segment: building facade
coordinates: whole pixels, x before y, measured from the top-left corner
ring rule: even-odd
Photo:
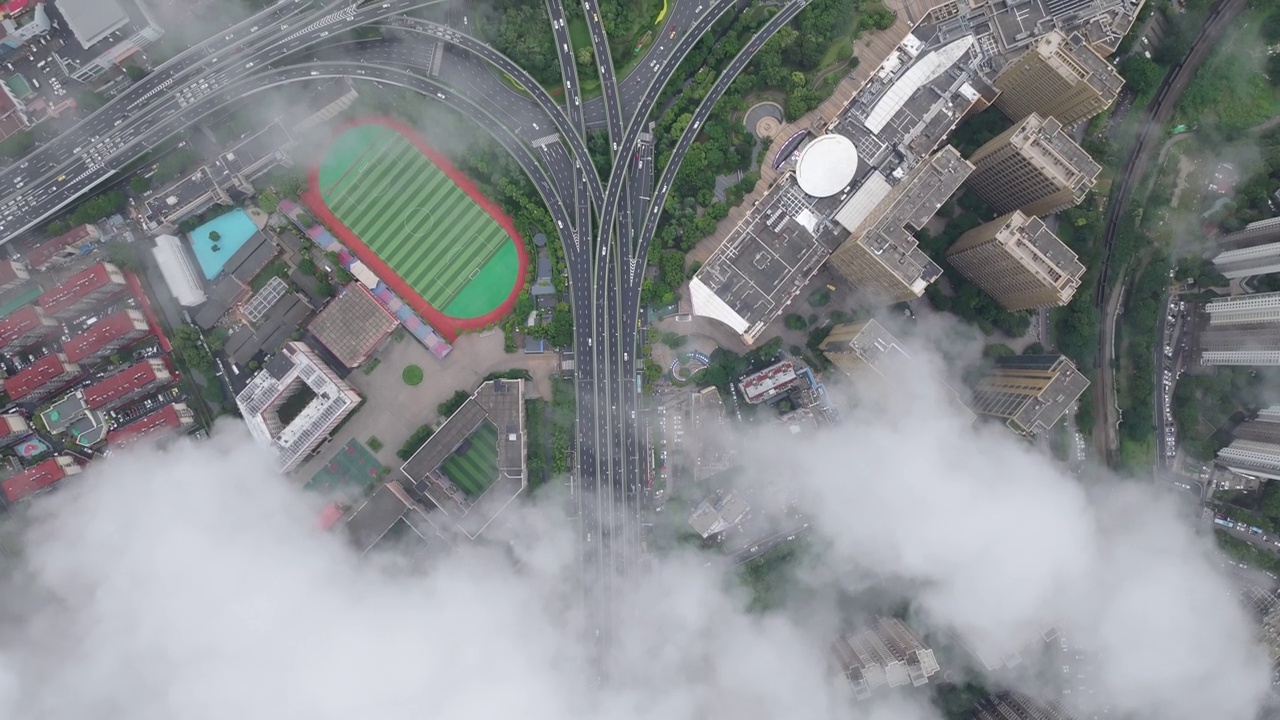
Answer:
[[[1267,480],[1280,479],[1280,406],[1271,406],[1260,411],[1255,418],[1241,424],[1234,430],[1232,443],[1218,452],[1217,459],[1219,464],[1240,475]]]
[[[1059,121],[1033,113],[978,149],[970,159],[975,168],[966,181],[967,185],[975,191],[998,213],[1008,213],[1018,209],[1028,215],[1043,216],[1077,205],[1094,185],[1101,168],[1070,136]]]
[[[842,636],[833,643],[831,654],[838,671],[848,681],[858,699],[865,699],[879,686],[897,687],[908,684],[917,687],[927,684],[930,677],[939,671],[940,667],[932,651],[899,619],[888,617],[877,617],[872,623],[856,632]]]
[[[1021,693],[1007,691],[988,696],[978,702],[975,709],[974,720],[1073,720],[1061,703],[1056,701],[1048,704],[1042,704]]]
[[[1280,241],[1224,251],[1214,257],[1213,262],[1218,271],[1229,279],[1234,279],[1280,272]]]
[[[1038,218],[1016,211],[964,233],[947,251],[947,259],[951,266],[993,298],[1004,308],[1011,311],[1063,306],[1069,302],[1080,285],[1085,268],[1076,255]]]
[[[974,389],[971,407],[976,413],[1003,419],[1012,430],[1024,435],[1036,435],[1053,427],[1073,406],[1090,384],[1088,380],[1067,357],[1059,355],[1027,355],[998,358],[991,372],[982,378]]]
[[[1280,242],[1280,217],[1274,217],[1250,223],[1240,230],[1218,237],[1217,244],[1225,251],[1241,249],[1272,243]]]
[[[286,344],[253,378],[235,399],[254,438],[274,449],[282,470],[287,472],[297,467],[362,401],[361,396],[335,373],[312,349],[302,343],[294,341]],[[300,393],[311,397],[293,417],[282,416],[281,409]]]
[[[835,325],[819,348],[830,361],[848,375],[855,378],[870,372],[881,376],[884,372],[884,366],[905,361],[909,356],[894,337],[877,320],[871,319],[864,322]]]
[[[1009,63],[995,79],[993,84],[1000,92],[994,103],[1005,115],[1016,122],[1034,113],[1046,118],[1053,117],[1065,127],[1070,127],[1107,109],[1114,103],[1124,82],[1114,66],[1096,52],[1079,33],[1066,34],[1056,29],[1043,36],[1020,56]]]

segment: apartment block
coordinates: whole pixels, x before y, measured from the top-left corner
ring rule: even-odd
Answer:
[[[127,309],[110,315],[97,322],[84,332],[63,343],[63,351],[70,362],[90,364],[97,361],[149,334],[151,329],[145,317],[139,310]]]
[[[5,293],[26,283],[30,278],[30,273],[26,265],[20,261],[15,259],[0,260],[0,293]]]
[[[108,412],[125,404],[157,390],[173,382],[174,377],[162,359],[151,358],[130,366],[96,383],[84,388],[83,393],[85,407],[102,412]]]
[[[157,437],[165,433],[175,433],[183,431],[194,425],[195,421],[194,414],[185,403],[178,402],[169,404],[154,412],[106,434],[108,445],[113,449],[117,450],[148,437]]]
[[[1255,418],[1242,423],[1234,430],[1232,443],[1218,452],[1217,463],[1243,476],[1264,479],[1280,479],[1280,406],[1271,406],[1260,411]]]
[[[1280,216],[1248,223],[1242,230],[1223,235],[1218,238],[1217,243],[1224,251],[1243,249],[1267,244],[1280,242]]]
[[[947,260],[954,269],[974,283],[1006,309],[1012,311],[1061,306],[1069,302],[1079,287],[1085,268],[1076,255],[1038,218],[1016,211],[964,233],[947,251]]]
[[[1280,272],[1280,241],[1229,250],[1217,254],[1213,259],[1214,266],[1228,279],[1235,279]]]
[[[1213,300],[1204,306],[1204,314],[1207,319],[1199,331],[1196,343],[1199,351],[1201,365],[1280,366],[1280,293],[1261,293]]]
[[[932,649],[925,647],[918,637],[899,619],[880,616],[867,626],[853,633],[838,638],[832,645],[831,654],[839,673],[849,682],[857,698],[865,699],[879,686],[897,687],[908,684],[917,687],[927,684],[929,680],[940,668]]]
[[[979,701],[975,708],[974,720],[1073,720],[1058,700],[1047,704],[1040,703],[1021,693],[1008,691],[991,695]]]
[[[1068,358],[1060,355],[1027,355],[998,358],[993,370],[980,380],[974,390],[971,408],[980,414],[1004,419],[1009,427],[1020,434],[1033,436],[1052,428],[1071,408],[1089,386],[1089,381]]]
[[[897,185],[890,188],[886,179],[877,174],[870,177],[837,214],[837,220],[853,233],[832,254],[829,264],[838,274],[847,279],[863,294],[886,305],[920,297],[928,286],[941,275],[941,268],[922,251],[911,231],[921,229],[971,173],[974,168],[954,147],[948,145],[917,167]],[[869,198],[865,208],[859,207],[862,196]]]
[[[1008,213],[1018,209],[1032,216],[1044,216],[1079,204],[1095,183],[1101,168],[1070,136],[1060,121],[1033,113],[978,149],[970,159],[975,168],[965,182],[998,213]]]
[[[13,504],[51,486],[64,478],[78,474],[83,470],[71,456],[59,455],[44,461],[3,481],[0,485],[6,503]]]
[[[36,402],[45,397],[61,390],[81,376],[81,369],[78,364],[70,362],[64,354],[56,353],[40,358],[18,373],[5,380],[3,386],[12,401]]]
[[[7,447],[12,445],[32,431],[25,417],[16,413],[0,414],[0,447]]]
[[[45,340],[58,334],[61,328],[57,321],[49,317],[37,305],[28,305],[19,309],[0,321],[0,352],[12,353],[41,343]]]
[[[1115,101],[1124,81],[1113,65],[1095,51],[1079,33],[1066,34],[1059,30],[1052,30],[1016,59],[1010,62],[995,79],[993,84],[1000,92],[994,103],[1007,116],[1016,122],[1034,113],[1046,118],[1055,118],[1066,128],[1108,109]]]
[[[80,256],[101,239],[101,234],[95,225],[81,224],[58,236],[35,245],[22,252],[22,257],[30,268],[36,271],[43,271],[67,263]]]
[[[118,295],[123,294],[128,288],[126,280],[119,268],[110,263],[103,262],[90,267],[85,270],[70,277],[55,289],[41,295],[37,302],[49,316],[62,320],[72,319]]]

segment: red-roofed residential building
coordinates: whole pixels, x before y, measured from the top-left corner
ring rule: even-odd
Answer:
[[[70,456],[63,455],[51,458],[7,479],[0,485],[7,503],[12,504],[50,486],[66,477],[78,474],[83,470]]]
[[[15,413],[0,415],[0,447],[7,447],[15,443],[30,432],[30,426],[25,417]]]
[[[178,402],[167,405],[158,410],[116,430],[111,431],[107,436],[108,446],[118,449],[146,437],[163,433],[184,430],[194,424],[194,415],[185,403]]]
[[[26,305],[4,318],[0,320],[0,352],[10,353],[33,346],[50,337],[58,334],[61,328],[57,321],[47,316],[37,305]]]
[[[162,360],[153,358],[135,364],[83,389],[83,395],[86,407],[103,412],[107,412],[168,384],[174,379],[168,368]]]
[[[20,286],[30,280],[30,273],[26,266],[21,261],[14,259],[0,261],[0,294]]]
[[[4,381],[3,388],[13,401],[37,401],[64,388],[76,380],[81,374],[80,365],[69,362],[63,353],[48,355],[39,359],[23,370]]]
[[[112,314],[102,319],[87,330],[63,343],[63,352],[71,362],[87,364],[98,360],[150,333],[150,327],[144,315],[139,310],[127,309]]]
[[[88,247],[100,240],[100,233],[95,225],[85,224],[76,227],[56,237],[38,244],[26,250],[23,254],[28,266],[35,270],[40,271],[65,262],[78,256]]]
[[[41,295],[37,302],[47,314],[60,320],[72,319],[118,295],[129,290],[126,279],[117,266],[103,261],[67,279],[56,288]]]

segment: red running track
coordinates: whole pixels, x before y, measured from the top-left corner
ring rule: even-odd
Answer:
[[[484,315],[472,318],[456,318],[431,305],[358,237],[353,231],[340,221],[324,202],[319,186],[319,160],[308,171],[308,186],[300,198],[352,253],[368,267],[416,312],[450,342],[454,342],[461,332],[480,329],[498,322],[512,311],[525,284],[529,260],[525,245],[512,220],[502,209],[480,192],[474,183],[407,125],[385,116],[372,116],[344,123],[336,129],[329,141],[330,145],[348,129],[365,125],[381,125],[400,133],[494,219],[509,234],[518,254],[518,274],[512,289],[507,298],[495,309]],[[328,146],[320,157],[328,154]]]

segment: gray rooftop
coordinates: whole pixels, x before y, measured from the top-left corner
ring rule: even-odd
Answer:
[[[431,525],[425,519],[421,509],[397,481],[391,481],[382,485],[349,516],[345,524],[345,529],[353,544],[362,553],[368,552],[400,523],[405,522],[407,515],[423,515],[407,525],[417,534],[423,535],[418,528]]]
[[[57,0],[56,4],[77,39],[84,48],[89,48],[114,31],[129,23],[129,17],[121,5],[120,0]]]
[[[304,297],[296,293],[290,293],[274,304],[261,323],[255,326],[242,326],[230,335],[224,347],[224,352],[237,365],[245,365],[260,352],[270,353],[279,349],[297,331],[302,327],[303,323],[313,310]]]
[[[352,282],[339,295],[328,303],[311,322],[308,328],[314,337],[333,353],[346,366],[352,368],[358,366],[397,326],[397,321],[366,291],[358,283]]]
[[[55,434],[59,434],[65,431],[88,410],[87,406],[79,393],[75,392],[63,397],[52,404],[49,408],[42,412],[40,416],[49,432]]]

